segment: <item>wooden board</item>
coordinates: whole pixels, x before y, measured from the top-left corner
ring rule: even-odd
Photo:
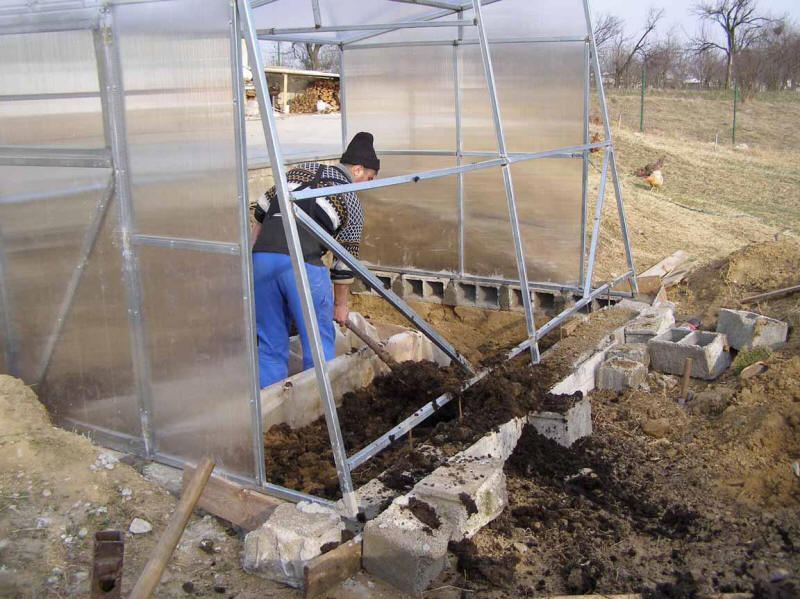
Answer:
[[[254,530],[263,524],[276,507],[282,503],[280,500],[252,490],[230,481],[220,476],[212,476],[208,481],[198,502],[197,507],[226,520],[248,531]],[[188,466],[184,470],[182,483],[184,490],[194,471],[194,467]]]
[[[362,538],[358,537],[338,546],[334,549],[311,560],[304,567],[304,599],[312,599],[320,596],[336,584],[356,574],[361,569],[362,545]]]
[[[663,277],[688,260],[688,254],[681,250],[679,250],[646,270],[638,275],[640,277],[654,276]]]

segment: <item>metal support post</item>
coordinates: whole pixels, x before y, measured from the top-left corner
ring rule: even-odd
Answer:
[[[638,295],[638,287],[636,279],[635,269],[627,226],[624,208],[612,140],[601,69],[593,32],[593,27],[588,0],[583,0],[584,12],[592,59],[592,67],[595,77],[604,127],[606,141],[610,144],[611,153],[610,157],[612,181],[614,188],[620,225],[628,266],[633,273],[630,279],[631,288],[634,295]]]
[[[8,282],[8,272],[2,226],[0,222],[0,331],[2,335],[2,344],[5,356],[6,371],[13,376],[20,377],[19,366],[19,354],[18,339],[14,322],[12,306],[12,299],[10,295],[10,286]]]
[[[38,384],[43,381],[51,361],[56,344],[61,335],[65,323],[70,312],[84,272],[95,247],[110,204],[115,193],[115,183],[113,173],[109,178],[106,189],[97,204],[93,218],[84,238],[77,265],[73,271],[58,311],[52,331],[48,338],[35,379]]]
[[[492,110],[499,154],[505,160],[502,169],[510,221],[514,243],[517,266],[521,289],[527,290],[521,294],[525,311],[528,337],[533,338],[536,333],[533,310],[528,284],[528,280],[515,200],[500,111],[496,90],[494,72],[482,16],[481,0],[472,0],[473,9],[476,18],[482,56]],[[538,343],[532,343],[531,348],[531,358],[533,363],[537,363],[539,359]]]
[[[459,43],[454,43],[453,48],[455,105],[456,147],[456,163],[460,168],[463,159],[462,155],[463,147],[461,115],[462,111],[462,102],[460,78],[461,69],[460,65],[461,55]],[[465,268],[464,225],[464,173],[459,171],[457,183],[458,239],[458,273],[463,276]]]
[[[583,294],[584,298],[590,294],[597,246],[599,235],[599,230],[602,214],[602,209],[604,201],[605,187],[610,156],[610,149],[607,149],[604,153],[602,169],[595,212],[586,277],[584,284]]]
[[[420,331],[464,370],[468,374],[472,375],[474,372],[468,361],[462,356],[445,340],[421,318],[401,299],[391,289],[386,289],[379,279],[374,275],[306,213],[298,209],[294,210],[296,219],[315,237],[341,259],[363,280],[394,307]]]
[[[273,113],[270,109],[267,84],[258,44],[258,39],[252,12],[248,0],[237,0],[242,27],[253,71],[262,124],[272,167],[282,219],[298,293],[300,297],[304,323],[307,331],[318,385],[343,499],[344,508],[349,516],[355,517],[358,507],[357,497],[353,487],[332,390],[326,367],[326,363],[302,252],[284,165],[277,136]]]
[[[319,29],[322,24],[319,4],[319,0],[311,0],[314,21],[315,25],[315,29]]]
[[[142,311],[142,294],[138,261],[132,240],[135,228],[126,133],[124,96],[118,38],[114,28],[113,7],[106,7],[102,9],[100,28],[93,31],[101,96],[105,97],[104,127],[112,156],[118,214],[118,228],[123,266],[123,275],[126,297],[131,347],[132,367],[136,383],[145,453],[149,457],[157,451],[152,421],[153,394],[145,328]]]
[[[345,74],[345,52],[344,45],[340,45],[340,75],[339,79],[340,85],[339,95],[340,101],[340,117],[341,125],[342,147],[342,155],[345,151],[348,144],[347,112],[346,97]]]
[[[245,96],[243,84],[242,51],[238,12],[237,5],[233,3],[231,9],[231,68],[233,96],[236,161],[238,170],[237,183],[237,195],[239,214],[239,249],[242,277],[242,295],[246,349],[250,368],[250,407],[251,411],[255,478],[259,485],[265,484],[265,472],[263,434],[258,373],[257,348],[250,235],[246,132],[245,111]]]
[[[585,148],[582,154],[582,181],[580,239],[580,253],[579,276],[578,286],[583,288],[585,275],[586,231],[586,226],[588,187],[588,170],[590,153]],[[590,84],[590,56],[589,45],[587,42],[584,46],[584,60],[583,64],[584,70],[584,91],[583,138],[583,143],[588,145],[589,139]]]

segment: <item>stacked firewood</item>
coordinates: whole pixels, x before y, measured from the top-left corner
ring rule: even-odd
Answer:
[[[337,112],[340,110],[339,97],[339,81],[328,79],[319,79],[311,82],[303,93],[296,96],[290,103],[290,113],[311,113],[318,112],[318,100],[323,102],[328,106],[322,111],[327,112]]]

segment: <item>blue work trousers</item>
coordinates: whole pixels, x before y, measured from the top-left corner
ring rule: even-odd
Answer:
[[[262,388],[288,377],[289,338],[291,322],[295,323],[301,339],[304,370],[312,367],[313,363],[302,313],[300,298],[297,292],[289,254],[254,252],[253,257],[254,289],[258,346],[259,383]],[[325,358],[329,360],[334,357],[335,337],[331,283],[327,268],[305,263]]]

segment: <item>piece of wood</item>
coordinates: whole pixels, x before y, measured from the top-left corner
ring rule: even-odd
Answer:
[[[752,296],[740,300],[740,303],[745,304],[768,299],[772,299],[781,297],[800,291],[800,284],[795,286],[778,289],[773,291]]]
[[[361,569],[362,547],[362,542],[360,538],[355,538],[326,553],[311,559],[304,567],[304,574],[303,595],[304,599],[312,599],[322,595],[337,583],[356,574]]]
[[[650,275],[646,276],[637,276],[637,283],[639,294],[651,295],[657,292],[662,283],[661,277],[657,275]],[[631,291],[630,281],[626,280],[619,283],[612,288],[612,291]]]
[[[668,301],[668,296],[666,290],[666,288],[662,285],[654,297],[652,303],[655,306],[661,303]]]
[[[130,594],[128,599],[147,599],[151,597],[181,536],[199,498],[215,466],[215,460],[205,457],[201,461],[191,479],[190,483],[184,487],[180,500],[168,523],[167,527],[153,550],[150,558]]]
[[[209,513],[224,519],[236,525],[249,532],[261,526],[282,501],[275,498],[252,490],[219,476],[211,476],[196,505]],[[183,478],[183,488],[185,489],[195,469],[187,466],[184,471]]]
[[[679,250],[657,263],[638,275],[638,277],[655,276],[663,277],[671,272],[688,260],[688,254],[682,250]]]
[[[662,282],[665,287],[670,287],[678,284],[690,274],[695,267],[696,263],[693,262],[681,265],[670,272],[669,274],[665,275]]]

